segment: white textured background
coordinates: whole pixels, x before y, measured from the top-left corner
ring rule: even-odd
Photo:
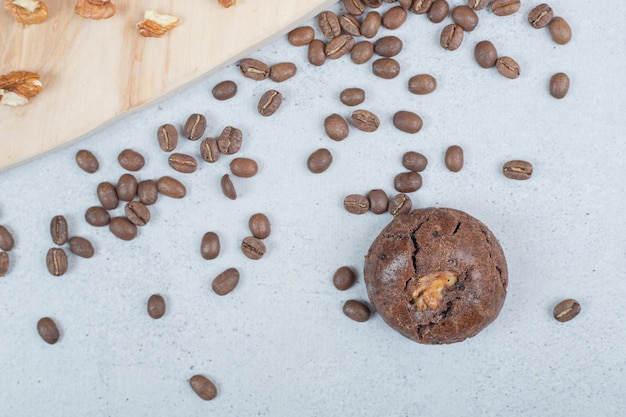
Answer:
[[[526,21],[528,11],[539,2],[525,2],[514,16],[500,17],[481,10],[479,26],[455,53],[442,50],[437,41],[443,24],[435,25],[415,14],[395,34],[404,40],[400,76],[393,80],[378,79],[371,74],[371,62],[357,67],[346,57],[317,68],[307,63],[306,48],[291,47],[284,36],[251,56],[271,64],[287,60],[298,64],[298,75],[282,84],[244,79],[234,64],[76,144],[0,174],[0,222],[16,235],[9,274],[0,280],[0,416],[156,416],[189,415],[240,416],[433,416],[618,416],[626,409],[624,298],[626,294],[624,202],[626,86],[625,47],[621,38],[626,2],[612,2],[610,7],[592,7],[588,2],[553,0],[549,5],[569,22],[575,35],[567,46],[553,44],[547,30],[533,30]],[[345,299],[367,299],[361,272],[357,284],[342,294],[331,285],[334,270],[345,264],[360,270],[370,242],[391,217],[387,215],[350,215],[341,208],[344,195],[382,188],[392,195],[394,174],[402,171],[401,156],[407,150],[417,150],[430,158],[422,189],[412,194],[414,205],[461,208],[486,223],[499,239],[508,259],[510,281],[507,299],[499,318],[475,338],[452,346],[421,346],[394,333],[376,314],[368,323],[354,323],[340,312]],[[84,223],[84,210],[98,202],[94,190],[100,181],[116,182],[123,172],[116,155],[128,146],[144,154],[148,164],[136,175],[140,180],[173,174],[188,186],[188,196],[181,201],[162,197],[152,209],[152,220],[131,243]],[[190,113],[203,112],[209,122],[208,134],[217,135],[226,124],[242,128],[245,143],[238,156],[255,157],[261,169],[253,179],[233,178],[240,197],[232,202],[220,194],[219,179],[228,169],[229,156],[212,165],[203,163],[195,174],[178,174],[167,166],[167,156],[156,143],[156,128],[167,121],[180,128]],[[348,117],[352,110],[338,102],[339,91],[352,86],[364,88],[368,97],[362,106],[381,117],[381,129],[369,134],[353,130],[343,143],[326,138],[321,121],[333,111]],[[53,278],[45,269],[45,254],[52,245],[48,232],[49,220],[59,213],[69,219],[70,233],[91,239],[98,253],[91,260],[71,256],[68,274]],[[273,226],[266,257],[259,261],[247,260],[238,249],[250,215],[258,211],[268,214]],[[522,77],[513,81],[478,66],[473,59],[473,46],[482,39],[492,40],[501,55],[511,55],[522,67]],[[215,296],[209,286],[214,276],[231,265],[239,268],[243,277],[235,291],[224,297]],[[416,136],[400,132],[391,125],[391,115],[402,108],[422,115],[425,127]],[[505,179],[499,169],[508,159],[527,159],[535,165],[534,177],[525,183]],[[255,111],[258,98],[271,87],[283,92],[285,103],[273,117],[263,118]],[[189,388],[188,379],[199,372],[214,380],[220,393],[212,402],[201,401]],[[331,150],[335,161],[326,173],[314,176],[306,168],[307,155],[321,146]],[[407,79],[420,72],[435,75],[439,88],[427,97],[407,93]],[[561,298],[578,298],[583,312],[570,323],[557,323],[551,309]],[[46,315],[57,320],[63,336],[55,346],[46,345],[36,333],[36,322]],[[222,253],[212,262],[199,257],[200,236],[211,229],[221,235]],[[551,74],[562,71],[571,77],[571,91],[564,100],[554,100],[546,89]],[[460,173],[449,173],[443,165],[444,150],[453,143],[465,148],[466,165]],[[74,154],[84,147],[99,157],[101,170],[89,176],[74,164]],[[214,84],[227,78],[237,81],[240,92],[230,101],[218,102],[209,94]],[[169,307],[165,317],[155,321],[146,314],[146,301],[153,292],[163,294]],[[181,138],[177,151],[199,156],[198,143]],[[383,28],[377,37],[392,34]]]

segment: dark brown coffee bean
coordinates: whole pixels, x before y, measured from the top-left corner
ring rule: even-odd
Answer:
[[[122,240],[128,241],[135,238],[137,234],[137,226],[125,217],[115,217],[110,220],[109,227],[111,232],[117,237]]]
[[[176,128],[171,124],[164,124],[158,128],[157,137],[158,143],[161,149],[166,152],[170,152],[174,150],[178,143],[178,134]]]
[[[350,123],[355,127],[360,130],[364,132],[373,132],[377,130],[380,124],[379,118],[373,113],[367,110],[360,109],[353,112],[350,118]]]
[[[95,206],[88,209],[85,214],[85,219],[89,225],[97,227],[107,226],[110,220],[110,216],[107,210],[99,206]]]
[[[217,139],[218,148],[220,152],[227,155],[231,155],[237,153],[240,149],[242,145],[243,139],[243,135],[241,130],[237,128],[230,126],[226,126],[223,130],[220,135]]]
[[[364,322],[368,321],[371,315],[370,309],[365,303],[355,300],[349,300],[344,303],[343,310],[344,314],[351,319],[357,322]]]
[[[295,64],[290,62],[284,62],[282,63],[278,63],[270,67],[270,79],[275,82],[282,82],[294,77],[297,71],[297,68]]]
[[[75,158],[78,166],[83,170],[88,173],[95,173],[99,168],[99,164],[98,160],[95,155],[91,152],[87,150],[79,150],[76,154]]]
[[[245,58],[247,59],[242,59],[239,63],[240,70],[245,77],[258,81],[265,80],[269,75],[270,71],[270,67],[266,64],[258,60],[250,58]]]
[[[490,1],[491,0],[468,0],[468,7],[474,10],[478,11],[483,9],[487,7]]]
[[[10,262],[8,253],[4,252],[5,251],[0,251],[0,277],[4,276],[8,273]]]
[[[14,246],[14,239],[12,235],[9,231],[5,226],[0,225],[0,250],[7,251],[7,252],[11,250]]]
[[[571,320],[579,314],[581,309],[580,304],[576,300],[572,299],[567,299],[560,302],[554,307],[553,311],[553,315],[556,320],[560,322],[566,322]]]
[[[328,137],[336,141],[340,141],[344,139],[348,136],[349,132],[349,128],[348,124],[343,117],[335,113],[327,117],[324,121],[324,126],[325,132]]]
[[[237,198],[237,194],[233,184],[228,174],[226,174],[221,178],[220,182],[221,188],[224,195],[228,198],[232,200],[234,200]]]
[[[169,166],[175,170],[182,173],[194,173],[197,169],[197,161],[193,156],[179,153],[175,153],[169,156],[168,161]]]
[[[248,223],[249,228],[252,234],[256,238],[261,239],[265,239],[270,235],[271,231],[271,226],[268,218],[265,214],[261,213],[256,213],[251,216]]]
[[[249,178],[255,176],[258,171],[258,165],[256,161],[252,159],[248,158],[235,158],[231,161],[230,166],[231,172],[235,175],[239,177],[245,178]]]
[[[439,23],[443,21],[448,15],[449,11],[449,3],[445,0],[437,0],[432,3],[427,15],[430,21],[434,23]]]
[[[382,25],[386,28],[392,30],[397,29],[402,26],[408,17],[407,12],[405,9],[399,6],[397,6],[389,9],[382,17]]]
[[[493,0],[491,5],[491,9],[494,14],[498,16],[506,16],[511,15],[518,11],[520,8],[521,3],[520,0]]]
[[[443,48],[447,50],[452,51],[456,50],[461,44],[463,39],[463,29],[459,26],[455,24],[449,24],[442,30],[440,38],[440,43]]]
[[[563,18],[559,17],[555,17],[549,25],[548,27],[553,41],[560,45],[566,44],[571,40],[572,34],[571,28],[567,22]]]
[[[116,188],[116,192],[119,200],[125,201],[129,201],[135,198],[137,194],[138,184],[137,179],[131,174],[126,173],[122,175],[118,180]]]
[[[560,99],[564,98],[567,94],[569,89],[570,83],[569,77],[564,73],[556,73],[551,77],[549,85],[549,90],[551,95],[555,98]]]
[[[94,256],[95,252],[94,248],[90,241],[84,238],[75,236],[69,239],[69,248],[71,252],[78,256],[85,258],[90,258]]]
[[[470,7],[466,6],[458,6],[454,7],[451,13],[452,20],[458,25],[463,28],[464,31],[469,32],[474,30],[477,25],[479,21],[478,16]]]
[[[411,212],[412,202],[410,198],[407,194],[401,193],[395,196],[389,201],[388,210],[390,214],[394,216]]]
[[[407,10],[410,8],[413,2],[413,0],[398,0],[398,2],[400,5],[402,7]],[[393,2],[396,0],[384,0],[387,2]]]
[[[503,56],[496,60],[496,67],[499,73],[505,77],[511,79],[515,79],[519,77],[521,70],[519,64],[513,59],[507,56]]]
[[[415,172],[420,172],[424,171],[427,166],[428,162],[426,157],[420,153],[412,151],[408,151],[403,155],[402,160],[402,164],[405,168]]]
[[[491,68],[495,66],[497,61],[497,51],[494,45],[489,41],[485,40],[477,43],[474,50],[474,56],[477,63],[483,68]]]
[[[344,291],[352,287],[356,281],[356,275],[355,271],[351,268],[347,266],[342,266],[335,271],[333,278],[333,284],[339,291]]]
[[[304,27],[299,27],[292,30],[288,35],[288,42],[294,46],[303,46],[308,44],[315,38],[315,33],[313,27],[307,26],[302,26]]]
[[[222,101],[227,100],[233,98],[237,94],[238,88],[237,84],[234,81],[228,80],[217,83],[212,90],[212,94],[215,99]]]
[[[395,59],[391,58],[381,58],[373,62],[372,67],[373,74],[384,79],[392,79],[398,76],[400,72],[400,65]]]
[[[359,16],[365,12],[366,8],[365,4],[363,0],[343,0],[343,3],[346,10],[351,14],[355,16]]]
[[[343,90],[340,94],[340,101],[344,104],[350,106],[355,106],[361,104],[365,99],[365,92],[363,89],[354,87],[356,88],[347,88]]]
[[[341,29],[337,15],[331,11],[324,11],[318,15],[317,23],[324,37],[328,39],[331,39],[341,34]]]
[[[550,24],[554,17],[552,8],[548,4],[542,3],[535,7],[529,12],[528,19],[529,24],[534,28],[538,29],[543,28]]]
[[[143,156],[139,153],[133,150],[129,149],[124,149],[118,156],[118,161],[121,166],[125,169],[129,171],[139,171],[145,164],[145,160]]]
[[[216,258],[219,254],[221,249],[219,236],[214,232],[206,232],[201,240],[200,253],[203,258],[207,260],[211,260]]]
[[[371,38],[375,37],[379,30],[381,26],[382,20],[380,13],[374,11],[370,11],[366,16],[363,21],[361,25],[361,35],[367,38]]]
[[[183,135],[187,138],[193,141],[200,139],[203,136],[207,126],[207,122],[205,116],[201,114],[191,114],[188,118],[183,128]]]
[[[200,153],[203,160],[210,163],[216,162],[219,158],[220,154],[219,146],[217,140],[213,138],[207,137],[201,142],[200,149]]]
[[[326,56],[330,59],[337,59],[350,52],[355,45],[355,40],[351,35],[347,34],[343,34],[334,38],[327,43],[325,49]]]
[[[370,8],[378,8],[382,5],[383,1],[384,0],[364,0],[365,5]]]
[[[325,63],[326,59],[326,54],[325,50],[327,45],[322,41],[315,38],[309,45],[308,50],[308,59],[311,64],[317,66],[321,66]]]
[[[356,44],[351,50],[350,55],[352,62],[358,65],[365,63],[373,57],[374,53],[374,45],[369,41],[363,41]]]
[[[239,271],[235,268],[229,268],[224,271],[215,277],[211,285],[213,290],[217,295],[222,296],[226,295],[233,291],[236,287],[240,279],[240,275]]]
[[[266,252],[266,247],[262,240],[259,239],[252,236],[244,238],[241,244],[241,249],[244,255],[250,259],[257,260],[262,258]]]
[[[370,208],[370,206],[368,198],[362,195],[358,194],[352,194],[345,197],[343,202],[344,208],[347,212],[354,214],[363,214],[367,212]]]
[[[403,193],[407,193],[416,191],[420,189],[422,185],[422,177],[420,174],[412,171],[401,173],[396,175],[394,179],[394,187],[398,192]]]
[[[423,125],[423,122],[420,116],[412,112],[408,111],[399,111],[394,114],[393,119],[393,123],[396,128],[402,131],[407,133],[414,134],[420,131]]]
[[[398,55],[402,51],[403,47],[403,42],[398,37],[394,36],[386,36],[380,38],[375,42],[374,47],[374,52],[379,55],[385,57],[392,57]]]
[[[68,225],[66,219],[62,215],[58,215],[53,217],[50,224],[50,232],[53,242],[57,245],[63,245],[67,242],[68,238]]]
[[[102,206],[104,208],[107,210],[112,210],[118,207],[119,203],[119,199],[117,195],[116,187],[112,184],[108,182],[103,182],[98,185],[97,190],[97,195]]]
[[[54,276],[61,276],[67,272],[68,268],[68,263],[67,256],[65,252],[62,248],[52,248],[48,250],[46,258],[46,265],[49,272]]]
[[[421,95],[429,94],[433,92],[437,87],[437,82],[435,78],[431,75],[427,74],[419,74],[410,78],[408,84],[408,89],[411,93]]]
[[[258,106],[258,112],[263,116],[268,117],[273,115],[280,107],[283,101],[283,97],[281,93],[275,90],[270,90],[263,94],[259,101]]]
[[[387,212],[389,202],[387,194],[381,189],[374,189],[369,192],[367,197],[369,201],[370,206],[370,210],[375,214],[381,214]]]
[[[138,226],[145,226],[150,220],[151,216],[150,211],[147,206],[139,201],[129,201],[125,206],[125,213],[129,221]]]
[[[183,198],[186,194],[186,187],[179,181],[169,176],[165,176],[158,179],[157,184],[157,188],[160,193],[166,196],[173,198]]]
[[[324,172],[328,169],[332,162],[332,155],[329,150],[324,148],[320,148],[312,153],[309,157],[307,161],[307,166],[310,172],[317,174]]]
[[[54,320],[48,317],[44,317],[39,320],[37,324],[37,329],[38,333],[43,340],[47,343],[51,345],[57,343],[60,337],[60,333],[57,325]]]
[[[361,36],[360,28],[361,24],[360,20],[354,16],[348,13],[345,13],[339,16],[339,21],[340,25],[344,32],[350,35],[355,36]]]
[[[194,375],[190,380],[190,386],[199,397],[204,400],[207,401],[214,399],[217,395],[217,389],[215,385],[208,379],[202,375]]]
[[[409,9],[411,11],[416,14],[427,14],[430,9],[432,5],[432,0],[413,0],[412,4]]]
[[[150,317],[154,319],[159,319],[165,314],[166,310],[166,304],[164,298],[158,294],[154,294],[149,297],[147,304],[147,311]]]
[[[445,160],[444,158],[445,165],[450,171],[455,172],[459,172],[462,168],[464,164],[464,153],[462,148],[458,145],[454,145],[447,148],[445,155]]]
[[[158,197],[158,190],[157,183],[153,180],[145,180],[138,183],[137,195],[139,199],[143,204],[148,205],[152,205],[157,201]]]
[[[505,177],[516,180],[526,180],[531,178],[533,172],[533,168],[532,164],[526,161],[520,160],[512,160],[503,164],[502,170]]]

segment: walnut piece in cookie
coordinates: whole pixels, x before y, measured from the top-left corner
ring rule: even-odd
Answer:
[[[138,23],[137,26],[140,34],[145,37],[161,37],[170,30],[177,26],[179,23],[179,19],[175,16],[160,14],[153,10],[147,10],[144,15],[144,20]]]
[[[116,11],[116,6],[109,0],[77,0],[75,7],[75,13],[78,14],[84,18],[96,20],[108,19],[114,15]]]
[[[37,24],[42,22],[48,17],[48,9],[44,2],[37,0],[5,0],[5,9],[12,14],[18,23],[29,24]]]
[[[0,75],[0,104],[15,106],[22,105],[28,103],[30,98],[34,97],[41,91],[42,87],[39,74],[26,71],[14,71],[4,75]]]
[[[236,4],[236,0],[218,0],[218,2],[222,7],[227,8],[228,8]]]

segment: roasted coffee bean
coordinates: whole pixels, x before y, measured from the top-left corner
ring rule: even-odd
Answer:
[[[210,163],[216,162],[219,158],[220,154],[219,146],[216,139],[208,137],[201,142],[200,149],[200,153],[203,160]]]
[[[430,21],[434,23],[439,23],[443,21],[448,15],[449,11],[449,3],[445,0],[435,0],[429,10],[427,15]]]
[[[398,192],[403,193],[408,193],[416,191],[420,189],[422,185],[422,177],[420,174],[413,171],[405,172],[396,175],[394,179],[394,187]]]
[[[503,164],[502,170],[505,177],[516,180],[526,180],[531,178],[533,172],[533,168],[532,164],[526,161],[520,160],[512,160]]]
[[[341,34],[341,29],[337,15],[331,11],[324,11],[318,15],[317,23],[324,37],[328,39],[331,39]]]
[[[402,164],[405,168],[415,172],[420,172],[424,171],[427,166],[428,162],[426,157],[420,153],[412,151],[408,151],[403,155],[402,160]]]
[[[174,150],[178,143],[178,134],[176,128],[171,124],[164,124],[158,128],[157,137],[158,143],[161,149],[166,152],[170,152]]]
[[[76,154],[75,158],[78,166],[83,170],[88,173],[95,173],[99,168],[99,164],[98,160],[95,155],[91,152],[87,150],[79,150]]]
[[[361,25],[360,32],[361,30],[361,35],[367,38],[371,38],[375,37],[379,30],[381,26],[382,20],[380,13],[374,11],[370,11],[366,16],[363,21]]]
[[[48,250],[46,258],[46,265],[49,272],[54,276],[61,276],[67,272],[68,268],[68,263],[67,256],[65,252],[62,248],[52,248]]]
[[[154,294],[149,297],[147,304],[147,311],[150,317],[154,319],[159,319],[165,314],[166,310],[166,304],[164,298],[158,294]]]
[[[360,28],[361,24],[360,20],[354,16],[348,13],[345,13],[339,16],[339,21],[340,25],[344,32],[350,35],[355,36],[361,36]]]
[[[138,226],[145,226],[150,220],[151,216],[150,211],[147,206],[139,201],[129,201],[125,206],[125,213],[129,221]]]
[[[347,88],[343,90],[340,94],[340,101],[344,104],[348,106],[355,106],[361,104],[365,99],[365,92],[363,89],[354,87],[356,88]]]
[[[180,153],[176,153],[169,156],[168,161],[169,166],[175,170],[182,173],[194,173],[197,169],[197,161],[193,156]]]
[[[401,193],[395,196],[389,201],[388,210],[390,214],[394,216],[411,212],[412,202],[410,198],[407,194]]]
[[[39,320],[37,324],[37,329],[38,333],[43,340],[47,343],[51,345],[57,343],[60,337],[60,333],[57,325],[54,320],[48,317],[44,317]]]
[[[119,199],[117,195],[116,187],[112,184],[108,182],[103,182],[98,185],[97,190],[97,195],[102,206],[104,208],[107,210],[112,210],[118,207],[119,203]]]
[[[580,304],[576,300],[572,299],[567,299],[560,302],[554,307],[553,311],[553,315],[556,320],[560,322],[566,322],[571,320],[579,314],[581,309]]]
[[[403,25],[407,18],[407,12],[403,7],[397,6],[389,9],[382,17],[382,25],[386,28],[392,30],[398,29],[399,27]]]
[[[267,117],[271,116],[278,110],[282,103],[283,97],[281,93],[275,90],[270,90],[263,94],[259,101],[258,106],[258,112],[263,116]]]
[[[14,239],[12,235],[9,231],[5,226],[0,225],[0,250],[7,251],[7,252],[11,250],[14,246]]]
[[[374,52],[379,55],[385,57],[392,57],[398,55],[402,51],[403,47],[403,43],[399,37],[393,36],[386,36],[380,38],[375,42],[374,47]]]
[[[369,41],[362,41],[356,44],[355,44],[350,53],[350,56],[353,63],[359,65],[364,63],[368,61],[373,57],[374,53],[374,45]]]
[[[109,226],[110,230],[114,235],[120,239],[127,241],[134,239],[137,234],[137,226],[125,217],[116,217],[111,219]]]
[[[496,60],[496,67],[499,73],[505,77],[511,79],[515,79],[519,77],[521,69],[518,63],[514,59],[507,56],[503,56]]]
[[[343,202],[344,208],[347,212],[354,214],[363,214],[367,212],[370,208],[370,206],[368,198],[362,195],[358,194],[352,194],[345,197]]]
[[[315,38],[315,33],[313,27],[307,26],[303,26],[292,30],[288,35],[288,42],[294,46],[303,46],[308,44]]]
[[[129,171],[139,171],[145,164],[145,160],[143,156],[139,153],[133,150],[129,149],[124,149],[118,156],[118,161],[121,166],[125,169]]]
[[[240,149],[242,145],[243,139],[243,135],[241,130],[237,128],[230,126],[226,126],[223,130],[220,135],[217,139],[217,143],[219,151],[224,154],[229,155],[237,153]]]
[[[571,28],[567,22],[563,18],[559,17],[555,17],[551,22],[548,27],[553,41],[560,45],[566,44],[571,40],[572,34]]]
[[[408,89],[411,93],[421,95],[429,94],[435,91],[437,87],[437,82],[435,78],[431,75],[427,74],[419,74],[410,78],[408,84]]]
[[[395,59],[391,58],[381,58],[373,62],[372,67],[373,74],[384,79],[392,79],[398,76],[400,72],[400,65]]]
[[[416,14],[427,14],[430,9],[432,5],[432,0],[413,0],[412,4],[409,9],[411,11]]]
[[[400,5],[402,7],[407,10],[409,9],[413,2],[413,0],[398,0],[398,2]],[[393,2],[396,0],[384,0],[387,2]]]
[[[207,401],[214,399],[217,395],[217,389],[215,385],[208,379],[202,375],[194,375],[190,380],[190,386],[199,397],[204,400]]]
[[[239,177],[245,178],[249,178],[255,176],[258,171],[258,165],[256,161],[252,159],[248,158],[235,158],[231,161],[230,166],[231,172],[235,175]]]
[[[153,180],[145,180],[138,183],[137,195],[139,199],[143,204],[148,205],[152,205],[157,201],[158,197],[158,190],[157,183]]]
[[[8,273],[10,262],[8,253],[3,251],[0,251],[0,277],[4,276]]]
[[[333,284],[339,291],[344,291],[352,287],[356,281],[356,275],[355,271],[351,268],[347,266],[342,266],[336,270],[333,276]]]
[[[317,174],[324,172],[328,169],[332,162],[332,155],[329,150],[324,148],[320,148],[312,153],[309,157],[307,161],[307,166],[310,172]]]
[[[529,24],[534,28],[538,29],[543,28],[550,24],[554,17],[552,8],[548,4],[542,3],[535,7],[529,12],[528,19]]]
[[[252,236],[244,238],[241,244],[241,249],[244,255],[250,259],[257,260],[262,258],[266,252],[266,247],[262,240],[259,239]]]
[[[290,62],[281,62],[283,63],[278,63],[270,67],[270,79],[275,82],[282,82],[287,80],[291,78],[296,74],[297,68],[295,64]]]
[[[157,184],[157,188],[160,193],[169,197],[174,198],[183,198],[186,194],[186,187],[179,181],[169,176],[165,176],[158,179]]]
[[[347,34],[343,34],[334,38],[327,43],[325,49],[326,56],[330,59],[337,59],[350,52],[355,45],[355,40],[351,35]]]
[[[315,39],[309,44],[308,51],[308,59],[311,64],[317,66],[322,66],[325,62],[327,57],[325,51],[326,45],[322,40]]]
[[[116,192],[119,200],[125,201],[129,201],[135,198],[137,194],[138,187],[138,183],[136,178],[131,174],[126,173],[122,175],[118,180],[116,188]]]
[[[443,48],[447,50],[452,51],[456,50],[461,44],[463,39],[464,31],[459,25],[455,24],[449,24],[442,30],[440,38],[440,43]]]
[[[370,210],[375,214],[381,214],[386,212],[388,208],[389,200],[387,195],[385,191],[381,189],[374,189],[369,192],[367,197],[369,201],[370,206]]]
[[[491,4],[491,9],[493,13],[498,16],[505,16],[512,15],[520,9],[521,1],[519,0],[494,0]]]
[[[213,290],[217,295],[222,296],[226,295],[234,290],[238,284],[240,279],[240,275],[239,271],[235,268],[229,268],[224,271],[215,277],[211,285]]]
[[[226,174],[221,178],[220,182],[221,188],[224,195],[228,198],[232,200],[234,200],[237,198],[237,194],[233,184],[228,174]]]
[[[203,236],[200,247],[200,253],[203,258],[207,260],[211,260],[217,258],[220,252],[220,240],[218,235],[214,232],[206,232]]]
[[[58,215],[53,217],[50,224],[50,232],[53,242],[57,245],[63,245],[67,242],[68,238],[68,227],[67,220],[62,215]]]
[[[344,139],[348,136],[349,132],[349,128],[348,124],[344,118],[338,114],[334,113],[327,117],[324,121],[324,126],[325,132],[328,137],[336,141],[340,141]]]
[[[494,45],[489,41],[485,40],[477,43],[474,50],[474,56],[477,63],[483,68],[491,68],[495,66],[497,61],[497,51]]]
[[[256,238],[261,239],[265,239],[270,235],[271,231],[271,226],[268,218],[265,214],[261,213],[256,213],[251,216],[248,223],[249,228],[252,234]]]
[[[217,83],[212,90],[212,94],[215,99],[222,101],[227,100],[233,98],[237,94],[238,88],[237,84],[234,81],[228,80]]]
[[[464,164],[464,153],[462,148],[458,145],[454,145],[447,148],[444,159],[445,165],[450,171],[455,172],[459,172],[462,168]]]
[[[451,13],[452,20],[458,25],[463,28],[464,31],[469,32],[474,30],[477,25],[479,21],[478,16],[470,7],[466,6],[458,6],[454,7]]]
[[[85,214],[85,219],[89,225],[97,227],[107,226],[110,220],[110,216],[107,210],[99,206],[95,206],[88,209]]]
[[[549,85],[549,90],[551,95],[555,98],[560,99],[564,98],[567,94],[569,89],[570,83],[569,77],[564,73],[556,73],[551,77]]]
[[[183,135],[187,138],[193,141],[200,139],[203,136],[207,126],[207,122],[205,117],[201,114],[191,114],[188,118],[183,128]]]
[[[351,14],[355,16],[359,16],[365,12],[366,8],[365,4],[363,0],[343,0],[343,3],[346,10]]]
[[[95,252],[94,248],[90,241],[84,238],[75,236],[69,239],[69,248],[71,252],[78,256],[85,258],[90,258],[94,256]]]
[[[258,81],[266,79],[269,75],[270,71],[270,67],[266,64],[258,60],[250,58],[245,58],[247,59],[242,59],[239,63],[240,70],[245,77]]]
[[[414,134],[420,131],[423,125],[423,122],[420,116],[412,112],[408,111],[399,111],[394,114],[393,119],[393,123],[396,128],[402,131],[407,133]]]
[[[487,7],[490,1],[491,0],[468,0],[468,7],[474,10],[478,11],[483,9]]]
[[[371,315],[370,308],[364,303],[360,301],[354,300],[349,300],[344,303],[343,310],[344,314],[351,319],[357,322],[364,322],[368,321]]]
[[[380,124],[379,118],[373,113],[367,110],[360,109],[353,112],[350,118],[350,123],[356,128],[364,132],[373,132],[377,130]]]
[[[365,5],[370,8],[379,8],[382,4],[383,0],[364,0]]]

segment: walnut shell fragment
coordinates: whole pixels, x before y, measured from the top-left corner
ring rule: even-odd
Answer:
[[[28,25],[31,24],[37,24],[43,22],[48,17],[48,10],[46,5],[42,1],[36,0],[5,0],[5,9],[13,15],[17,22]]]
[[[144,15],[144,20],[138,23],[137,26],[140,34],[145,37],[161,37],[170,30],[179,25],[179,19],[175,16],[160,14],[153,10],[147,10]]]
[[[75,13],[86,19],[100,20],[112,17],[116,11],[116,6],[108,0],[77,0],[75,7]]]
[[[15,106],[22,105],[28,103],[30,98],[34,97],[41,91],[42,87],[39,74],[26,71],[14,71],[4,75],[0,75],[0,104]]]

